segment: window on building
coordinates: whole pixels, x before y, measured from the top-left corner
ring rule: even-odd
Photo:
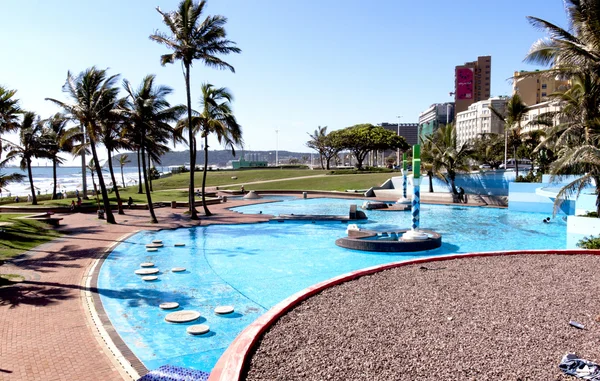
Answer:
[[[541,96],[542,94],[542,97],[546,97],[547,93],[546,95],[546,92],[542,92]]]
[[[542,89],[546,89],[547,88],[547,84],[542,84]]]

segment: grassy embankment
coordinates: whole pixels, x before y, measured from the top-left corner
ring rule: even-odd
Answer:
[[[48,225],[37,221],[17,219],[17,217],[21,217],[28,214],[0,214],[0,222],[8,222],[12,225],[0,227],[0,261],[7,259],[24,252],[43,243],[50,241],[55,238],[63,235],[54,229],[48,229]]]
[[[207,176],[207,187],[213,187],[218,186],[222,189],[239,189],[243,184],[246,190],[309,190],[342,191],[350,189],[366,189],[372,186],[379,185],[395,174],[391,173],[375,173],[331,175],[329,171],[321,170],[281,169],[273,169],[265,170],[258,169],[254,170],[232,171],[208,171]],[[189,174],[185,173],[171,176],[153,181],[152,201],[156,202],[187,201],[187,190]],[[130,196],[135,203],[146,203],[146,195],[137,193],[138,188],[136,186],[120,189],[121,198],[125,203]],[[49,200],[47,196],[42,196],[38,204],[44,206],[68,206],[74,198],[74,194],[69,194],[70,198],[63,200]],[[202,173],[198,173],[195,177],[196,189],[201,188]],[[97,200],[90,195],[90,200],[83,200],[83,205],[95,205]],[[3,205],[16,205],[24,207],[31,206],[27,203],[21,202],[17,203],[7,203]],[[110,192],[109,196],[112,202],[116,202],[115,194]],[[262,181],[269,181],[263,183],[251,184]],[[303,177],[303,179],[293,179],[298,177]]]

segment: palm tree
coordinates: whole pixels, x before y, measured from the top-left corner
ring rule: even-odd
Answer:
[[[511,146],[513,150],[513,158],[515,161],[515,172],[517,178],[519,175],[519,171],[517,154],[517,150],[522,142],[521,138],[522,122],[530,109],[527,105],[525,105],[518,94],[514,94],[507,103],[505,114],[490,105],[489,108],[505,125],[505,158],[508,146]]]
[[[108,76],[107,71],[92,67],[81,73],[76,77],[69,72],[63,89],[71,98],[74,103],[70,104],[51,98],[46,98],[64,109],[66,116],[72,120],[78,121],[84,130],[84,137],[89,138],[89,145],[97,173],[105,211],[107,223],[115,224],[116,222],[112,212],[105,183],[101,171],[96,145],[99,140],[102,120],[105,116],[105,109],[116,96],[118,89],[115,85],[118,75]]]
[[[122,184],[124,189],[126,187],[124,179],[124,174],[123,169],[125,165],[126,164],[131,162],[132,161],[128,159],[128,155],[126,154],[121,154],[119,158],[118,159],[121,170]]]
[[[234,145],[242,145],[242,133],[241,128],[232,112],[231,103],[233,99],[233,95],[225,88],[216,88],[206,82],[202,87],[201,105],[203,109],[200,115],[201,135],[204,140],[204,167],[202,183],[202,203],[206,217],[212,214],[207,207],[205,197],[205,191],[208,161],[208,136],[212,134],[216,135],[218,142],[223,145],[231,149],[232,154],[235,156],[235,150]]]
[[[118,100],[116,98],[116,93],[113,99],[106,98],[106,106],[104,107],[99,136],[99,140],[105,147],[108,153],[107,162],[114,192],[117,199],[118,209],[118,214],[123,215],[124,213],[119,191],[114,172],[112,157],[115,150],[126,148],[129,148],[127,139],[123,138],[121,132],[123,128],[123,122],[118,112],[116,111],[117,107],[122,106],[125,101],[124,99]]]
[[[16,90],[10,90],[0,85],[0,136],[5,133],[16,131],[18,128],[18,116],[23,113],[18,104],[19,100],[15,98]],[[0,138],[0,158],[3,150],[2,141]]]
[[[13,159],[19,159],[20,168],[27,171],[32,197],[32,205],[37,205],[37,200],[31,167],[32,158],[50,158],[51,156],[47,150],[42,139],[42,134],[43,126],[38,117],[32,112],[26,112],[19,127],[20,132],[19,137],[19,144],[7,142],[8,150],[9,151],[3,164]]]
[[[133,89],[131,85],[127,80],[123,80],[123,86],[128,95],[120,114],[129,122],[130,130],[126,133],[134,139],[140,139],[135,143],[140,147],[141,165],[146,195],[152,223],[157,223],[158,221],[154,212],[148,181],[146,161],[146,150],[150,154],[156,154],[158,147],[164,147],[164,143],[173,134],[173,129],[168,123],[176,121],[184,110],[182,106],[171,107],[165,98],[172,92],[171,88],[164,86],[154,86],[155,75],[146,75],[138,89]]]
[[[572,80],[572,88],[557,95],[564,107],[561,113],[564,120],[547,132],[547,138],[538,148],[546,147],[553,149],[557,158],[551,166],[551,173],[555,175],[568,173],[575,174],[586,173],[560,190],[555,201],[555,212],[566,197],[572,194],[579,194],[583,188],[595,181],[597,198],[596,202],[597,212],[600,217],[600,163],[597,156],[597,148],[600,137],[599,109],[600,67],[600,3],[592,0],[565,0],[565,6],[569,27],[565,29],[544,20],[534,17],[527,18],[533,26],[546,32],[548,37],[539,40],[533,44],[525,60],[537,64],[548,65],[552,68],[547,70],[548,74]]]
[[[309,132],[310,140],[305,144],[310,148],[315,150],[319,153],[319,157],[321,166],[321,169],[325,169],[324,161],[323,159],[323,155],[325,147],[324,141],[326,137],[327,133],[327,126],[321,127],[319,125],[312,135]]]
[[[20,174],[17,173],[7,174],[0,173],[0,190],[7,187],[9,183],[16,182],[20,182],[23,180],[24,176]],[[0,163],[1,168],[4,163]]]
[[[190,68],[194,60],[201,60],[207,66],[220,69],[228,69],[235,73],[234,67],[217,57],[217,55],[226,55],[232,53],[238,53],[242,51],[231,41],[226,39],[226,32],[224,26],[228,20],[224,17],[219,15],[215,16],[207,16],[204,21],[200,21],[206,2],[202,0],[195,4],[193,0],[182,0],[179,4],[178,10],[166,13],[156,8],[163,18],[163,22],[167,25],[171,34],[169,35],[157,31],[149,38],[168,47],[173,53],[161,55],[161,64],[173,63],[177,60],[182,60],[186,89],[188,116],[188,143],[192,145],[193,139],[192,112],[190,82]],[[190,146],[189,210],[191,219],[198,219],[197,213],[194,206],[194,181],[195,157]]]
[[[451,187],[452,192],[455,197],[458,193],[455,184],[456,175],[458,171],[468,170],[467,160],[471,153],[471,149],[466,143],[457,148],[456,135],[456,130],[454,124],[450,124],[439,127],[437,131],[432,135],[426,137],[425,144],[431,144],[430,149],[431,161],[436,174],[440,178]],[[446,172],[440,172],[442,168]]]
[[[58,154],[61,152],[69,152],[72,148],[72,143],[69,138],[69,130],[67,127],[68,120],[60,113],[56,113],[55,115],[43,121],[45,127],[43,134],[47,140],[47,148],[48,152],[51,156],[51,160],[53,165],[53,183],[52,200],[57,199],[57,166],[63,163],[63,159]]]
[[[564,0],[567,19],[570,25],[566,30],[554,24],[539,18],[531,16],[527,17],[532,26],[545,32],[547,37],[539,39],[531,47],[525,59],[526,62],[553,67],[547,71],[550,76],[557,75],[568,78],[572,75],[584,71],[588,71],[592,73],[598,73],[600,68],[600,18],[600,3],[592,0]]]

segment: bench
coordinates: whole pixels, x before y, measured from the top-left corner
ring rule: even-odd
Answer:
[[[64,218],[57,217],[53,217],[52,214],[54,213],[41,213],[39,214],[35,214],[22,217],[18,217],[18,219],[22,219],[33,220],[48,223],[49,225],[56,226],[60,226],[60,221]]]

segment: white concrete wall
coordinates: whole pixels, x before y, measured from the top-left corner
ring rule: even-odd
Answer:
[[[575,216],[568,216],[567,223],[567,249],[577,248],[577,243],[585,237],[592,236],[596,236],[600,235],[600,218],[583,217]]]

